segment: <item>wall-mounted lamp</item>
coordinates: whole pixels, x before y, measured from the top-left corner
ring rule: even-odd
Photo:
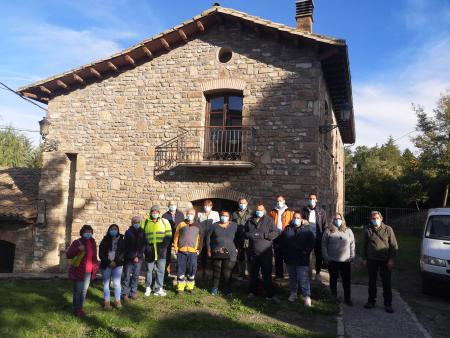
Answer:
[[[40,227],[45,227],[47,222],[47,203],[45,199],[37,199],[36,202],[37,210],[37,214],[36,225]]]
[[[49,120],[45,117],[40,121],[39,122],[40,130],[40,134],[44,143],[44,151],[48,152],[52,151],[56,151],[58,147],[58,141],[56,140],[47,139],[47,137],[49,133],[49,129],[51,124]]]
[[[338,120],[342,122],[345,122],[349,121],[353,107],[348,103],[346,103],[341,106]],[[330,132],[339,126],[338,124],[333,124],[329,125],[325,125],[319,126],[319,132],[323,134]]]

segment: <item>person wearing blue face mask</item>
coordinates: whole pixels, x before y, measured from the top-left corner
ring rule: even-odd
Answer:
[[[134,216],[131,221],[131,225],[125,233],[124,240],[125,259],[122,280],[122,298],[125,303],[131,299],[135,300],[138,299],[137,293],[139,278],[144,257],[145,243],[145,234],[140,225],[141,221],[141,217],[137,216]]]
[[[237,249],[235,245],[235,238],[237,230],[237,224],[230,220],[230,213],[224,209],[220,214],[220,221],[213,224],[210,229],[207,235],[206,241],[207,255],[212,258],[213,270],[213,286],[211,290],[211,295],[217,295],[219,288],[219,284],[222,274],[225,284],[225,292],[228,298],[232,298],[232,292],[231,288],[232,280],[232,271],[236,263],[237,255]]]
[[[72,242],[66,254],[66,257],[71,260],[69,271],[69,279],[73,281],[73,309],[75,315],[81,318],[86,315],[83,309],[84,302],[90,283],[90,281],[95,279],[98,270],[97,251],[97,246],[94,238],[93,237],[93,228],[89,225],[83,225],[80,231],[80,238]]]
[[[99,247],[100,266],[102,270],[104,298],[104,309],[107,310],[111,309],[110,298],[110,281],[113,280],[115,301],[114,304],[117,309],[121,309],[121,279],[125,255],[124,246],[124,240],[123,235],[119,233],[119,228],[117,224],[111,224],[107,232],[102,240]]]
[[[273,303],[279,303],[278,298],[274,296],[274,290],[272,280],[272,265],[273,253],[272,248],[273,240],[278,237],[278,230],[272,218],[266,214],[266,209],[262,203],[257,203],[254,215],[246,222],[246,238],[248,241],[247,253],[249,262],[250,276],[249,290],[248,297],[251,298],[256,296],[260,270],[262,275],[267,300]]]
[[[302,215],[300,211],[295,211],[291,223],[286,227],[284,229],[280,237],[283,250],[283,257],[287,266],[289,274],[289,281],[290,295],[288,299],[291,302],[296,302],[298,290],[300,287],[303,298],[304,304],[307,307],[311,307],[310,275],[309,270],[310,256],[315,244],[313,232],[310,229],[307,221],[302,219]]]
[[[377,292],[377,282],[378,270],[382,280],[383,294],[385,311],[389,313],[393,313],[392,302],[391,274],[394,266],[394,260],[398,250],[398,246],[393,229],[389,226],[383,223],[383,217],[379,211],[371,211],[371,225],[365,229],[363,240],[363,249],[362,251],[363,265],[367,266],[369,278],[368,293],[368,301],[365,305],[366,310],[375,307]]]
[[[161,217],[168,220],[171,226],[172,232],[172,237],[170,243],[168,244],[166,258],[166,272],[168,277],[176,277],[176,271],[175,267],[171,267],[171,263],[177,263],[172,261],[172,256],[174,255],[173,240],[174,235],[178,224],[182,222],[185,218],[183,213],[177,207],[177,203],[175,200],[171,200],[168,205],[168,210]]]
[[[324,261],[328,263],[328,269],[330,277],[330,290],[332,295],[337,299],[337,283],[339,274],[341,275],[344,292],[344,303],[351,307],[353,304],[351,300],[351,262],[355,256],[355,241],[353,233],[351,229],[347,227],[345,221],[340,213],[336,213],[332,224],[324,231],[322,242],[322,252]]]
[[[245,225],[247,221],[251,218],[251,212],[248,207],[248,202],[246,198],[240,198],[238,201],[238,210],[234,211],[232,215],[232,220],[237,224],[238,228],[236,235],[236,245],[238,250],[237,261],[239,276],[240,279],[246,279],[247,261],[245,249]]]

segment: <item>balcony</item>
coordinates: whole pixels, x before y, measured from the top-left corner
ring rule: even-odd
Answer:
[[[251,160],[251,151],[253,143],[253,129],[248,127],[236,127],[197,127],[181,128],[179,134],[172,139],[156,147],[156,171],[162,171],[169,170],[175,167],[244,168],[253,168],[254,164]]]

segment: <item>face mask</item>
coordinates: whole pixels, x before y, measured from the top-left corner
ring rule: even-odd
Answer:
[[[294,225],[299,226],[301,225],[301,219],[294,219]]]
[[[176,205],[170,205],[169,207],[169,211],[174,212],[176,211],[177,207]]]
[[[228,222],[229,218],[228,216],[220,216],[220,219],[222,223],[224,223]]]
[[[285,206],[285,202],[282,202],[278,201],[277,204],[278,208],[283,208]]]
[[[212,209],[213,208],[209,206],[205,206],[204,209],[205,212],[210,212]]]
[[[93,236],[91,235],[93,234],[87,232],[83,233],[83,238],[88,239],[89,239]]]
[[[140,224],[138,223],[134,224],[133,223],[133,227],[136,229],[139,229],[140,228]]]
[[[242,210],[245,210],[247,208],[247,204],[239,204],[239,208]]]
[[[111,237],[116,237],[118,233],[119,232],[115,229],[111,229],[110,231],[109,229],[109,233]]]
[[[372,219],[371,221],[372,225],[376,226],[380,226],[381,224],[381,220],[377,219]]]
[[[313,207],[313,209],[316,205],[316,200],[308,200],[308,206]]]
[[[257,217],[259,218],[263,216],[264,215],[264,211],[260,210],[258,210],[255,212]]]
[[[157,219],[159,217],[159,213],[152,213],[151,216],[152,219]]]
[[[191,222],[194,220],[194,215],[190,214],[187,215],[187,219],[190,223]]]
[[[336,219],[335,222],[334,222],[337,227],[340,227],[342,224],[342,220],[340,219]]]

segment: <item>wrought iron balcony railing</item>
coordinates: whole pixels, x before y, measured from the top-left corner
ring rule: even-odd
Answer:
[[[248,127],[192,127],[188,128],[181,128],[179,135],[161,145],[156,148],[156,170],[167,170],[176,166],[220,166],[224,165],[229,166],[238,165],[245,166],[246,162],[251,167],[251,150],[253,147],[253,129]]]

